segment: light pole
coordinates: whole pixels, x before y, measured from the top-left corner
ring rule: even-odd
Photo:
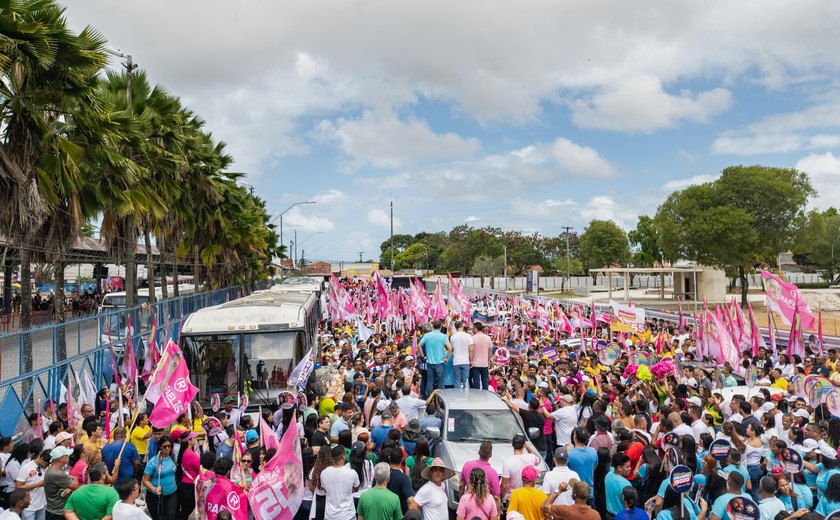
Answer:
[[[297,202],[288,207],[283,211],[276,216],[271,220],[267,223],[269,224],[273,223],[275,220],[280,219],[280,243],[283,244],[283,221],[282,216],[287,212],[293,208],[299,205],[306,204],[315,204],[317,201],[300,201],[302,202]]]
[[[571,289],[571,271],[570,248],[570,237],[569,233],[572,227],[565,226],[561,229],[564,229],[566,242],[567,270],[567,279]]]

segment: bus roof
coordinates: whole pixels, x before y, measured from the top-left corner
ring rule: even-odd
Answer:
[[[317,298],[313,292],[276,292],[268,290],[257,292],[247,297],[197,311],[189,316],[184,322],[181,332],[192,335],[199,334],[228,333],[243,331],[252,332],[301,328],[305,326],[306,311],[316,304]]]

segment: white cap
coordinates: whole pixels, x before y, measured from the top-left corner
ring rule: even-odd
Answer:
[[[815,440],[810,438],[808,438],[803,441],[803,447],[809,452],[815,451],[819,447],[819,443]]]
[[[802,417],[807,419],[811,416],[810,415],[807,410],[803,409],[800,409],[793,412],[793,415]]]
[[[411,355],[409,355],[405,357],[405,361],[407,362],[409,361],[413,361],[414,359],[415,358]]]
[[[686,400],[696,405],[697,406],[702,406],[702,402],[700,398],[696,396],[691,397]]]
[[[832,448],[826,444],[821,444],[819,447],[819,454],[826,458],[833,459],[837,459],[837,452]]]
[[[696,389],[698,386],[697,380],[696,379],[692,377],[687,380],[686,384],[691,387]]]

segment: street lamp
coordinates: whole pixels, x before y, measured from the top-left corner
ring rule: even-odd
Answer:
[[[306,204],[315,204],[317,201],[300,201],[302,202],[297,202],[293,204],[287,208],[278,215],[268,222],[269,225],[279,218],[280,220],[280,243],[283,244],[283,223],[282,216],[287,212],[293,208],[299,205]]]

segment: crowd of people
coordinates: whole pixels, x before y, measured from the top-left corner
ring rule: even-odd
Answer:
[[[116,400],[114,388],[100,390],[95,403],[82,405],[80,423],[73,425],[65,402],[29,416],[29,427],[16,441],[0,440],[2,519],[187,519],[195,511],[199,518],[226,518],[228,511],[204,511],[194,488],[199,474],[205,471],[229,477],[246,490],[275,454],[259,433],[258,419],[265,420],[279,440],[291,428],[300,441],[304,492],[294,519],[360,520],[449,519],[452,499],[457,520],[538,519],[676,520],[821,519],[840,509],[840,421],[825,402],[815,401],[795,385],[798,375],[817,376],[840,383],[835,349],[788,357],[784,348],[744,352],[739,366],[698,362],[696,331],[680,321],[647,321],[643,331],[621,335],[583,309],[552,305],[544,318],[529,300],[498,296],[471,297],[472,315],[450,305],[445,316],[410,325],[408,319],[361,324],[357,319],[324,319],[319,330],[321,351],[299,410],[276,403],[263,407],[257,420],[234,396],[226,396],[214,415],[222,427],[210,433],[201,426],[209,403],[195,403],[168,428],[153,428],[142,406]],[[483,441],[463,468],[449,468],[436,453],[445,414],[438,393],[444,387],[497,394],[521,422],[523,432],[509,439],[513,454],[501,460],[493,455],[499,441]],[[357,298],[377,299],[377,287],[369,282],[339,282]],[[579,327],[570,332],[554,325],[573,318]],[[616,356],[601,355],[605,348],[617,348]],[[679,486],[671,477],[683,472]],[[484,320],[465,323],[478,314]]]

